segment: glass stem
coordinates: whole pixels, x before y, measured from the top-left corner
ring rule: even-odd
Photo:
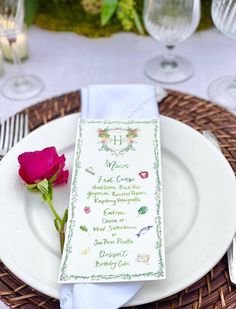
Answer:
[[[178,65],[178,64],[173,53],[172,54],[172,50],[173,50],[175,46],[173,45],[167,45],[168,52],[164,55],[164,59],[162,60],[161,65],[164,69],[175,69]]]
[[[13,58],[13,62],[16,69],[16,75],[17,77],[16,82],[16,86],[20,84],[24,83],[23,74],[21,68],[21,64],[20,59],[17,52],[16,47],[16,38],[15,38],[7,40],[9,41],[9,42],[12,53]]]

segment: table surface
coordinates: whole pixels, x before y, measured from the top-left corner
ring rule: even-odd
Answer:
[[[26,73],[33,74],[41,78],[44,83],[44,91],[38,96],[28,101],[11,101],[4,98],[0,95],[0,115],[2,119],[9,117],[24,108],[48,98],[78,89],[84,86],[101,83],[154,83],[143,74],[143,66],[147,60],[165,52],[165,47],[151,38],[141,36],[131,33],[118,33],[109,38],[90,39],[71,33],[57,33],[43,30],[32,26],[28,31],[30,53],[28,59],[22,63],[22,70]],[[188,93],[207,99],[207,89],[211,81],[222,76],[236,74],[236,41],[229,39],[214,29],[196,33],[187,40],[176,46],[176,53],[189,59],[194,64],[195,74],[187,81],[177,84],[162,85],[166,87]],[[4,62],[4,75],[0,77],[0,85],[14,74],[15,70],[12,64]],[[229,110],[236,111],[236,102],[232,102]],[[0,309],[6,308],[0,301]]]
[[[28,59],[22,63],[22,70],[26,73],[37,75],[43,81],[45,86],[43,92],[38,96],[30,100],[17,102],[8,100],[1,96],[0,115],[4,118],[9,116],[26,107],[50,97],[78,89],[89,84],[104,83],[154,83],[145,76],[143,72],[143,67],[146,61],[157,55],[165,52],[165,47],[151,38],[141,36],[131,33],[118,33],[109,38],[93,39],[86,38],[73,33],[57,33],[43,30],[36,27],[31,27],[28,32],[30,53]],[[207,89],[211,81],[218,77],[236,74],[236,41],[232,40],[220,33],[215,29],[211,29],[206,31],[196,33],[176,47],[176,53],[189,59],[195,65],[195,74],[187,81],[177,84],[162,85],[162,86],[190,93],[207,99]],[[14,65],[4,62],[5,73],[0,79],[0,84],[13,75],[15,71]],[[236,102],[232,102],[231,107],[236,109]]]

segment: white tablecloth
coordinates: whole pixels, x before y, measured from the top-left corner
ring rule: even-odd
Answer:
[[[114,35],[110,38],[96,39],[90,39],[71,33],[56,33],[42,30],[32,26],[28,33],[29,37],[30,53],[29,59],[22,64],[23,71],[27,73],[33,73],[42,79],[45,85],[43,92],[36,98],[26,101],[16,102],[7,100],[0,95],[0,115],[5,118],[28,106],[50,97],[78,89],[89,84],[102,83],[153,83],[144,75],[143,70],[144,63],[149,59],[165,51],[165,47],[155,41],[149,37],[144,37],[129,33],[121,33]],[[173,85],[164,85],[170,88],[193,94],[207,99],[207,88],[210,82],[216,78],[225,75],[231,75],[236,74],[236,42],[220,34],[215,28],[207,31],[196,33],[190,38],[179,45],[176,49],[176,53],[186,57],[191,60],[195,67],[195,73],[193,77],[185,82]],[[5,73],[0,79],[0,86],[5,79],[11,77],[14,73],[14,66],[5,62]],[[236,109],[236,102],[232,102],[232,108]],[[0,303],[0,309],[3,308],[3,304]]]
[[[49,97],[75,90],[83,86],[96,83],[153,83],[144,75],[143,70],[144,63],[149,59],[165,51],[165,47],[153,40],[152,38],[139,36],[131,33],[121,33],[114,35],[110,38],[94,39],[90,39],[79,36],[73,33],[57,33],[41,30],[33,26],[29,31],[30,58],[22,64],[23,71],[27,73],[32,73],[38,76],[43,80],[45,87],[42,93],[36,98],[26,101],[16,102],[7,100],[0,95],[0,114],[4,117],[10,116],[25,107],[38,102]],[[207,88],[210,82],[219,76],[236,74],[236,41],[230,39],[221,34],[216,29],[212,29],[207,31],[196,33],[187,40],[177,46],[176,53],[184,56],[191,60],[195,67],[195,73],[193,77],[185,82],[173,85],[164,85],[170,88],[194,94],[207,99]],[[5,62],[5,73],[0,79],[0,83],[14,74],[14,66]],[[232,107],[236,108],[236,102],[232,103]]]

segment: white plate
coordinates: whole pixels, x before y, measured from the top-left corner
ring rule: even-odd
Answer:
[[[147,282],[128,305],[142,304],[163,298],[183,289],[197,280],[210,270],[226,252],[235,231],[236,223],[236,201],[235,178],[232,170],[222,154],[199,133],[187,126],[171,118],[161,117],[162,158],[166,248],[167,270],[167,280]],[[78,114],[74,114],[49,123],[31,133],[7,154],[0,164],[0,256],[2,260],[10,270],[25,282],[40,291],[58,299],[58,292],[57,277],[60,260],[58,236],[54,229],[52,217],[47,206],[40,202],[40,197],[27,191],[18,177],[18,166],[17,157],[22,152],[42,149],[47,146],[55,145],[59,153],[65,153],[67,160],[67,166],[71,172],[76,128]],[[61,213],[68,204],[69,196],[69,185],[55,189],[55,204]]]

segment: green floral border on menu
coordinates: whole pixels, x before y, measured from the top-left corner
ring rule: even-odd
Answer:
[[[163,233],[162,228],[161,199],[160,166],[160,155],[158,142],[160,141],[159,128],[159,120],[155,119],[148,121],[111,121],[107,120],[103,121],[95,120],[80,119],[78,129],[76,145],[76,155],[74,165],[74,170],[71,193],[71,216],[70,216],[67,239],[63,254],[64,260],[60,273],[61,273],[59,278],[60,282],[72,281],[80,279],[94,281],[98,282],[99,281],[119,279],[127,281],[134,279],[138,279],[141,277],[150,277],[163,278],[165,274],[164,267],[165,269],[165,264],[163,260],[162,249],[164,245],[162,234]],[[156,225],[157,241],[154,248],[158,251],[159,263],[159,268],[157,272],[150,272],[138,274],[131,274],[107,275],[96,275],[88,276],[70,275],[66,274],[67,270],[68,260],[72,252],[72,248],[71,241],[74,233],[75,221],[75,209],[78,196],[77,192],[78,172],[81,166],[80,157],[81,151],[81,147],[83,143],[82,136],[83,127],[84,123],[101,124],[113,125],[114,124],[120,125],[125,124],[153,124],[154,134],[154,139],[153,143],[154,147],[154,153],[155,159],[154,168],[156,171],[156,185],[157,183],[155,194],[156,206],[157,210]]]

